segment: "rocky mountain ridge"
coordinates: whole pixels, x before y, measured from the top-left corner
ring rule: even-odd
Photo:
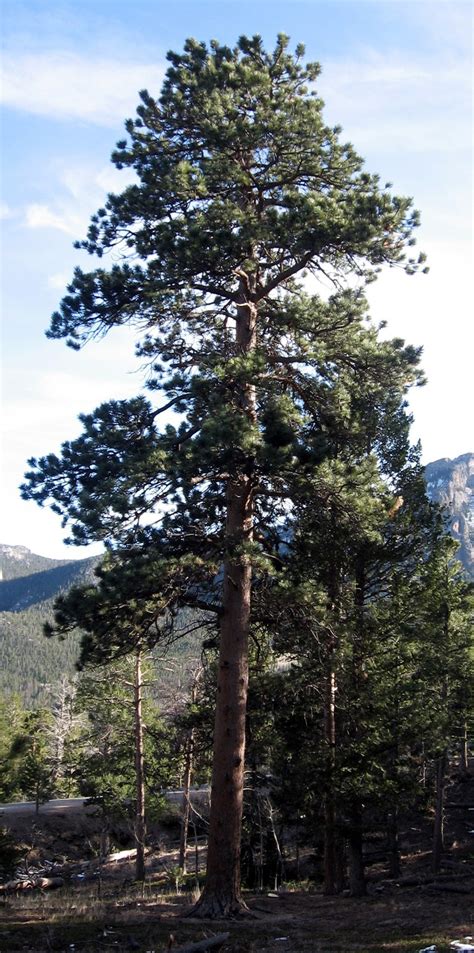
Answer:
[[[442,458],[426,465],[425,474],[428,495],[433,501],[441,504],[445,509],[448,529],[453,537],[459,544],[458,556],[469,578],[474,580],[474,453],[466,453],[454,459]]]
[[[73,562],[74,560],[55,560],[35,554],[25,546],[21,545],[16,545],[0,544],[0,580],[8,580],[19,577],[24,577],[31,574]]]

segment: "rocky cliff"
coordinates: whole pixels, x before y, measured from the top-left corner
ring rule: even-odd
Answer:
[[[452,535],[459,543],[459,557],[469,577],[474,580],[474,453],[466,453],[452,460],[448,458],[442,458],[427,465],[425,471],[428,494],[432,500],[440,503],[446,507],[449,528]]]

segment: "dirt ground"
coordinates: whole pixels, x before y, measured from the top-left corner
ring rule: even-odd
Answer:
[[[0,896],[0,953],[127,953],[178,953],[180,945],[222,932],[230,934],[220,953],[416,953],[434,945],[437,953],[454,953],[453,943],[474,935],[474,834],[473,830],[474,776],[466,783],[452,787],[447,851],[441,875],[436,884],[430,876],[429,818],[425,832],[419,825],[408,828],[403,859],[403,877],[397,882],[388,880],[384,863],[371,863],[368,868],[369,892],[367,898],[327,897],[308,881],[273,892],[245,894],[250,914],[234,922],[205,922],[192,919],[194,868],[197,852],[200,875],[204,871],[206,850],[202,837],[197,850],[190,844],[188,893],[177,881],[177,828],[161,834],[161,841],[147,859],[147,882],[143,892],[134,884],[133,859],[122,857],[101,867],[93,850],[98,835],[94,819],[41,816],[30,821],[18,818],[15,833],[28,847],[28,868],[33,874],[41,870],[63,876],[66,884],[56,891],[9,892]],[[130,845],[115,841],[117,851]]]
[[[0,950],[8,953],[84,953],[134,950],[138,953],[164,953],[185,943],[224,931],[231,933],[221,953],[373,953],[413,953],[435,944],[439,953],[449,950],[451,942],[474,935],[473,909],[474,878],[462,887],[471,887],[471,893],[445,893],[430,885],[401,888],[391,884],[362,900],[347,897],[325,898],[321,893],[297,890],[270,895],[250,895],[246,897],[250,913],[238,921],[205,923],[191,919],[191,898],[174,894],[156,894],[153,885],[148,886],[142,898],[131,888],[124,890],[117,884],[102,885],[102,897],[98,897],[97,885],[66,888],[50,894],[31,893],[27,896],[10,896],[0,903]]]

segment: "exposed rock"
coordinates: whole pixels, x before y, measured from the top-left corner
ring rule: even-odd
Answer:
[[[428,495],[433,501],[441,503],[446,509],[449,529],[454,539],[459,542],[459,558],[470,578],[474,580],[474,453],[466,453],[452,460],[448,458],[443,458],[426,465],[425,473]]]

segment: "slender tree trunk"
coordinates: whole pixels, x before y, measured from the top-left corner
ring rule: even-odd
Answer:
[[[366,895],[366,885],[363,858],[362,813],[360,805],[355,799],[351,807],[349,820],[348,841],[349,881],[350,895],[359,897]]]
[[[324,893],[328,896],[333,895],[337,892],[336,849],[336,810],[334,788],[335,755],[336,737],[335,708],[336,684],[336,678],[331,659],[330,670],[326,676],[325,699],[325,740],[328,751],[327,764],[327,788],[324,801]]]
[[[433,873],[438,874],[440,870],[442,855],[444,847],[444,797],[446,777],[447,759],[447,749],[445,749],[441,755],[437,758],[436,765],[436,771],[435,812],[433,838],[432,863]]]
[[[187,869],[187,846],[190,812],[190,793],[193,763],[194,739],[194,731],[192,728],[188,737],[186,746],[185,769],[183,784],[183,802],[180,843],[179,858],[179,867],[184,875]]]
[[[467,723],[465,720],[462,726],[462,730],[460,750],[460,770],[463,775],[467,775],[468,773],[469,762],[468,741],[468,734]]]
[[[352,652],[351,733],[352,741],[356,748],[357,756],[361,759],[360,748],[362,737],[361,720],[367,700],[367,693],[364,683],[363,669],[367,654],[365,621],[366,579],[364,555],[362,551],[357,561],[355,577],[355,606],[356,622],[354,631]],[[349,811],[348,844],[349,887],[352,896],[365,896],[366,890],[363,856],[362,806],[359,796],[353,795]],[[360,771],[364,769],[360,762]]]
[[[195,733],[193,727],[189,733],[186,744],[185,767],[183,782],[183,796],[182,819],[179,858],[179,866],[184,874],[186,873],[187,863],[187,847],[191,807],[190,798],[190,793],[193,769]],[[197,696],[197,687],[199,679],[202,673],[202,666],[195,672],[191,690],[191,703],[195,705]]]
[[[207,869],[205,889],[192,914],[208,918],[234,916],[246,909],[241,897],[240,870],[246,715],[248,684],[248,645],[251,602],[252,566],[248,554],[237,549],[253,540],[253,486],[252,463],[250,459],[228,478],[226,493],[226,548],[229,554],[223,565],[223,605],[220,622],[220,641],[214,737],[210,819]],[[247,301],[237,308],[236,344],[238,352],[247,356],[255,348],[257,308]],[[235,406],[253,425],[256,420],[255,388],[252,384],[239,385],[235,395]],[[241,286],[242,300],[245,301],[245,289]]]
[[[324,734],[327,754],[326,761],[326,791],[324,799],[324,892],[328,897],[342,891],[341,863],[342,859],[341,855],[342,845],[340,833],[337,826],[337,815],[335,789],[336,779],[336,748],[337,740],[336,717],[336,699],[337,687],[336,664],[337,635],[340,618],[340,566],[334,551],[331,556],[328,584],[329,609],[333,627],[333,634],[329,628],[328,654],[326,666],[324,709]],[[337,516],[333,505],[331,508],[331,518],[332,538],[336,539],[337,529]]]
[[[104,817],[102,820],[102,827],[100,833],[100,844],[99,848],[100,852],[100,859],[101,861],[105,860],[110,853],[110,834],[108,826],[108,822]]]
[[[446,775],[448,763],[448,750],[447,744],[436,761],[435,774],[435,812],[433,836],[432,868],[435,875],[440,872],[441,861],[444,848],[444,808]],[[448,730],[449,714],[448,698],[449,690],[448,677],[446,671],[443,673],[441,698],[446,721],[446,731]],[[450,608],[447,602],[443,606],[444,615],[443,632],[444,649],[448,655],[449,648],[450,626]]]
[[[141,659],[141,650],[138,649],[136,655],[134,689],[135,726],[135,755],[136,777],[136,811],[135,834],[137,847],[136,860],[136,879],[143,882],[145,878],[145,845],[146,833],[145,800],[144,755],[142,709],[142,682]]]
[[[342,893],[345,885],[346,863],[346,850],[345,839],[336,818],[335,852],[335,885],[336,893]]]
[[[388,860],[389,864],[389,874],[391,878],[398,878],[401,872],[400,859],[399,834],[398,829],[398,811],[396,807],[387,813],[386,825],[387,835]]]
[[[400,751],[399,736],[400,714],[400,656],[397,648],[394,670],[392,676],[394,683],[394,697],[392,702],[393,712],[391,727],[391,733],[393,744],[389,774],[394,786],[394,791],[398,791],[399,781],[399,765]],[[398,878],[401,872],[399,836],[399,816],[398,805],[396,801],[386,814],[386,825],[389,875],[393,878]]]

